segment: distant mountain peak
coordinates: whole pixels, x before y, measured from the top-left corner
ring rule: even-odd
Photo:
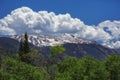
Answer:
[[[120,55],[120,51],[118,50],[113,49],[103,46],[100,44],[94,41],[89,40],[81,38],[79,35],[65,34],[57,36],[55,36],[51,35],[53,36],[41,35],[28,35],[28,39],[30,43],[30,47],[32,48],[36,48],[41,52],[46,55],[49,55],[50,53],[50,46],[58,45],[62,45],[66,49],[65,53],[70,56],[77,57],[79,58],[84,56],[85,55],[93,56],[94,57],[98,59],[103,60],[104,58],[112,53],[117,53],[117,54],[119,53]],[[14,52],[17,52],[19,47],[19,41],[24,38],[24,37],[23,33],[22,35],[15,35],[10,38],[11,37],[0,37],[0,49],[3,49]]]
[[[80,38],[79,36],[71,34],[62,34],[64,35],[54,36],[40,35],[29,35],[28,39],[30,43],[32,43],[34,45],[39,47],[44,46],[50,46],[62,44],[69,43],[75,43],[84,44],[82,43],[86,44],[97,43],[95,41],[91,41],[86,39]],[[15,35],[10,38],[12,38],[19,41],[23,38],[24,38],[24,37],[23,33],[22,35]]]

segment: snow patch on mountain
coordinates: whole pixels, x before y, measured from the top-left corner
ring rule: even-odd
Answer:
[[[82,43],[86,44],[95,43],[95,41],[91,41],[86,39],[80,38],[79,36],[70,34],[65,34],[58,36],[54,36],[40,35],[29,35],[28,40],[28,41],[34,45],[39,47],[46,46],[50,46],[59,45],[67,43],[75,43],[84,44]],[[24,38],[24,35],[15,35],[10,38],[12,38],[19,41]]]

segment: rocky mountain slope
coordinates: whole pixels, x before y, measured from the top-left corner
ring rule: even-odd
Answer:
[[[85,39],[78,37],[80,36],[68,34],[63,34],[65,35],[54,36],[38,35],[29,35],[29,38],[28,39],[31,45],[33,45],[30,47],[37,47],[40,51],[46,55],[50,54],[50,46],[58,45],[62,45],[66,48],[66,52],[64,52],[68,55],[72,56],[77,57],[79,58],[87,55],[92,56],[98,59],[102,59],[101,60],[105,58],[108,55],[112,53],[117,53],[116,51],[107,47],[101,45],[94,41],[92,41]],[[16,52],[18,49],[19,45],[19,41],[22,39],[23,39],[24,36],[22,35],[17,35],[13,36],[11,38],[1,37],[0,38],[0,49],[6,49],[10,51]]]
[[[4,49],[12,52],[16,52],[19,46],[19,42],[17,40],[7,37],[0,37],[0,49]]]

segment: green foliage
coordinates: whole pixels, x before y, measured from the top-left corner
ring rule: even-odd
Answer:
[[[48,67],[48,70],[47,70],[50,76],[50,80],[54,80],[58,72],[57,67],[56,65],[52,65]]]
[[[24,53],[24,45],[22,44],[24,44],[22,40],[21,39],[19,46],[19,55],[22,59],[22,57]]]
[[[113,55],[108,56],[108,58],[106,58],[105,63],[106,70],[108,71],[110,75],[109,76],[110,80],[120,80],[120,56],[115,54],[111,54]]]
[[[107,80],[108,78],[108,73],[105,69],[104,64],[103,65],[100,61],[93,59],[95,58],[90,57],[87,57],[83,58],[79,60],[78,60],[75,58],[69,58],[63,62],[58,63],[58,72],[59,72],[57,76],[56,75],[56,80],[61,80],[59,79],[64,80]]]
[[[72,75],[77,65],[77,59],[73,57],[67,57],[67,58],[64,62],[60,62],[57,64],[58,72],[57,76],[56,76],[55,80],[72,80]],[[75,79],[74,78],[74,80],[75,80]]]
[[[25,62],[30,63],[30,61],[29,61],[27,56],[30,51],[29,45],[27,31],[24,35],[24,39],[22,40],[21,41],[19,47],[19,55],[21,60]]]
[[[40,52],[36,49],[31,49],[31,52],[30,52],[25,55],[25,59],[26,57],[28,62],[29,60],[28,64],[29,63],[35,66],[40,66],[38,67],[42,66],[41,67],[44,66],[45,66],[46,62],[46,60],[43,54],[42,53],[38,53]]]
[[[63,46],[59,45],[56,46],[54,46],[50,47],[51,55],[50,53],[49,61],[50,65],[53,64],[55,64],[60,61],[64,60],[65,54],[64,55],[65,49]]]
[[[89,57],[85,57],[87,58],[80,59],[78,63],[78,66],[76,67],[72,76],[73,79],[78,80],[107,80],[108,76],[108,74],[104,67],[104,66],[100,61],[93,59],[95,58]]]
[[[55,80],[72,80],[72,77],[70,75],[71,73],[67,71],[63,73],[58,73],[56,77],[55,76]]]
[[[59,72],[62,73],[67,71],[72,72],[72,69],[73,71],[77,64],[77,59],[73,57],[71,57],[67,58],[64,62],[60,62],[57,64]]]
[[[58,46],[53,46],[50,48],[51,54],[52,58],[53,57],[63,54],[65,52],[65,48],[60,45],[56,45]]]
[[[38,68],[31,65],[29,65],[23,62],[21,62],[15,59],[11,58],[7,58],[3,60],[3,65],[0,71],[0,77],[1,79],[0,80],[48,80],[49,79],[49,75],[48,74],[44,68]]]
[[[2,57],[0,55],[0,66],[1,68],[2,61]]]

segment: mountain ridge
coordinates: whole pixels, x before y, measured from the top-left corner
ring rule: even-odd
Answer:
[[[55,36],[41,35],[29,35],[28,40],[28,41],[34,45],[39,47],[44,46],[52,46],[61,44],[70,43],[78,43],[83,44],[84,43],[89,44],[93,44],[91,43],[99,44],[95,41],[84,39],[76,35],[68,34],[62,34],[64,35]],[[15,35],[11,37],[11,38],[19,41],[24,38],[24,35]]]
[[[39,35],[29,35],[28,40],[30,43],[31,48],[36,48],[45,55],[49,55],[50,53],[50,47],[52,46],[59,45],[63,45],[61,46],[65,47],[66,51],[65,53],[70,56],[71,56],[75,57],[80,58],[86,55],[94,57],[98,59],[102,60],[109,55],[113,53],[119,53],[115,50],[101,45],[95,41],[85,39],[81,38],[80,37],[76,35],[64,34],[65,35],[55,36]],[[19,47],[19,43],[21,39],[24,39],[24,35],[15,35],[9,38],[7,37],[0,37],[0,48],[3,49],[7,49],[9,51],[17,52]]]

